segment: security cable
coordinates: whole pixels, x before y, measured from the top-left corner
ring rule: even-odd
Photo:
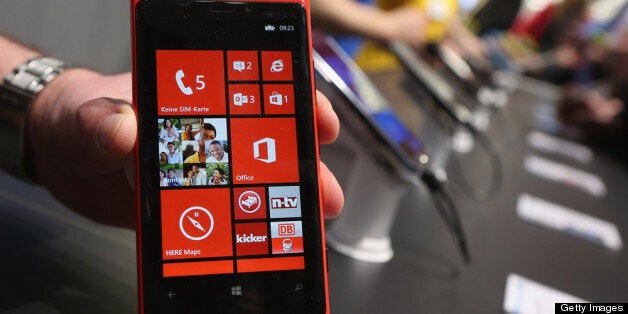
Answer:
[[[491,178],[487,188],[483,188],[479,187],[471,181],[465,173],[465,168],[469,168],[464,166],[460,153],[453,153],[452,166],[460,179],[459,182],[463,192],[475,200],[481,202],[485,202],[494,198],[501,189],[503,182],[503,165],[501,157],[495,143],[483,132],[478,131],[474,128],[467,125],[467,128],[473,137],[476,144],[485,151],[489,161],[491,169]]]
[[[453,201],[444,188],[444,183],[431,170],[422,170],[429,159],[423,152],[420,156],[410,155],[400,147],[404,144],[395,141],[386,130],[387,125],[382,125],[373,118],[373,113],[389,107],[385,98],[378,93],[377,89],[363,73],[351,61],[350,57],[342,52],[333,40],[328,37],[325,41],[320,38],[314,40],[315,49],[313,53],[316,70],[327,82],[336,88],[339,93],[350,106],[351,110],[346,115],[342,107],[336,108],[340,116],[348,121],[352,121],[350,117],[356,117],[364,123],[349,123],[356,128],[358,139],[368,147],[383,145],[387,148],[382,150],[386,154],[376,154],[376,159],[389,167],[398,168],[394,165],[405,166],[399,168],[398,174],[402,174],[403,179],[414,184],[418,184],[419,179],[424,182],[429,189],[434,203],[447,228],[452,234],[466,264],[470,263],[470,256],[459,216]],[[349,78],[343,78],[337,72],[325,59],[319,52],[335,55],[346,63],[347,69],[353,76]],[[347,82],[361,86],[361,89],[369,91],[368,97],[364,98],[347,84]],[[362,136],[364,132],[375,136],[374,137]],[[357,127],[358,125],[366,126],[366,128]]]
[[[487,189],[477,188],[463,173],[463,168],[458,160],[456,165],[457,171],[461,174],[463,191],[477,201],[488,201],[498,193],[501,187],[503,179],[503,171],[501,158],[495,144],[481,131],[473,124],[473,114],[468,108],[457,101],[457,91],[452,88],[447,82],[431,69],[429,65],[418,57],[414,49],[403,43],[395,42],[390,45],[390,49],[394,52],[411,76],[424,86],[429,95],[433,98],[436,104],[441,108],[458,124],[467,129],[476,142],[486,151],[493,169],[491,177],[492,181]]]
[[[455,242],[458,247],[465,264],[469,264],[471,259],[466,238],[458,212],[455,203],[445,189],[443,181],[438,178],[431,170],[425,170],[421,175],[420,180],[427,186],[431,193],[435,207],[437,208],[439,214],[454,237]]]

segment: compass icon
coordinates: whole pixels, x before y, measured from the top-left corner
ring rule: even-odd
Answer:
[[[205,239],[212,233],[214,226],[214,217],[208,209],[198,206],[192,206],[184,211],[181,215],[179,221],[179,228],[183,235],[187,238],[194,241],[199,241]]]

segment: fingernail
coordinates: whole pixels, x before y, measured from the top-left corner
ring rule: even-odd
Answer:
[[[134,119],[133,111],[129,105],[120,105],[115,110],[115,111],[106,116],[101,122],[98,128],[97,135],[97,142],[99,147],[105,152],[111,154],[118,153],[122,146],[128,146],[129,136],[134,138],[135,134],[128,134],[127,119]]]

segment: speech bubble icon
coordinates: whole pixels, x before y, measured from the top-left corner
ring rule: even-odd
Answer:
[[[234,61],[233,64],[233,69],[237,71],[242,72],[244,69],[245,71],[245,62],[243,61]]]

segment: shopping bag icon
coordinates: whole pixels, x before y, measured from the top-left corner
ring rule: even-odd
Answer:
[[[273,91],[271,95],[269,97],[269,103],[272,105],[276,105],[280,106],[283,105],[283,95],[275,91]]]

